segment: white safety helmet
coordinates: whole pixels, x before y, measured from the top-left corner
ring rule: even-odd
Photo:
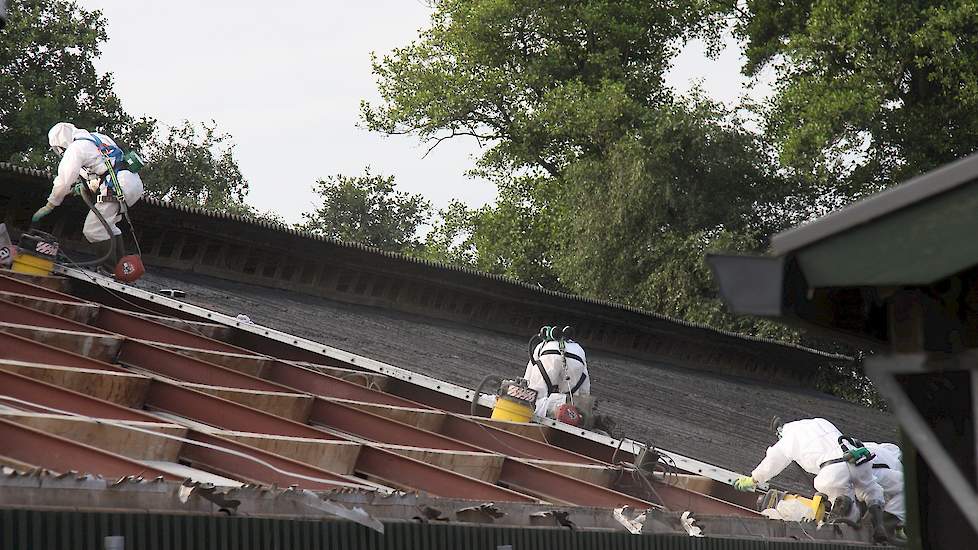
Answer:
[[[52,127],[48,134],[49,144],[52,149],[58,156],[62,156],[65,150],[72,142],[77,129],[73,124],[65,122],[59,122]]]

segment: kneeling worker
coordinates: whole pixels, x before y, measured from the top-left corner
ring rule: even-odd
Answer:
[[[590,381],[584,349],[573,338],[573,330],[569,327],[553,327],[545,326],[529,343],[529,359],[524,376],[528,383],[529,387],[537,391],[537,397],[535,414],[540,417],[556,418],[556,409],[567,402],[567,396],[590,395]]]
[[[777,435],[779,441],[767,449],[766,456],[753,471],[750,477],[740,477],[733,486],[740,491],[753,491],[757,484],[764,483],[781,473],[791,462],[795,462],[802,468],[815,476],[814,489],[826,495],[832,504],[832,516],[846,523],[857,524],[861,514],[852,497],[867,504],[873,527],[873,536],[876,541],[882,542],[888,540],[883,519],[884,493],[874,476],[871,463],[872,454],[860,444],[846,445],[845,441],[854,442],[845,436],[829,421],[821,418],[805,419],[782,424],[779,418],[775,416],[771,426]]]
[[[112,139],[105,135],[80,129],[69,123],[61,122],[52,127],[48,135],[51,149],[61,157],[51,193],[46,204],[37,211],[32,218],[32,222],[37,222],[53,211],[70,192],[81,192],[80,185],[85,185],[96,197],[95,208],[107,222],[111,235],[106,230],[94,212],[89,212],[83,227],[83,234],[90,243],[100,243],[122,234],[117,225],[121,220],[124,209],[135,204],[143,194],[143,184],[137,172],[141,165],[139,158],[133,154],[125,155]],[[120,242],[120,250],[113,250],[107,261],[112,268],[121,256],[125,255]],[[80,179],[83,183],[76,186]]]

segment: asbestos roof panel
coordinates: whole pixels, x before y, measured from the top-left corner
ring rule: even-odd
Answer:
[[[588,351],[588,361],[599,412],[617,418],[625,436],[738,472],[750,473],[774,439],[767,427],[773,414],[788,419],[822,416],[863,440],[897,441],[897,424],[890,415],[812,390],[753,381],[597,351]],[[472,389],[486,374],[521,377],[526,363],[526,341],[506,334],[422,316],[336,301],[173,270],[153,269],[136,284],[147,291],[176,287],[188,293],[182,300],[234,316],[244,312],[254,322]],[[811,476],[794,466],[777,478],[773,484],[794,491],[812,493]]]

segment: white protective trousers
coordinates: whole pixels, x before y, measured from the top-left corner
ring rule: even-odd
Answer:
[[[533,352],[534,358],[539,359],[551,381],[557,388],[557,392],[551,396],[545,380],[539,369],[532,361],[528,362],[524,377],[528,382],[529,387],[537,391],[536,415],[542,417],[553,416],[552,412],[554,408],[565,402],[565,394],[580,395],[590,395],[590,377],[587,367],[585,351],[576,341],[566,341],[564,356],[561,355],[558,341],[549,341],[537,345]]]
[[[127,170],[117,172],[117,178],[126,200],[127,205],[131,206],[139,200],[143,193],[143,185],[139,175]],[[117,225],[122,219],[120,205],[117,201],[96,203],[95,207],[107,222],[113,235],[120,235],[121,231]],[[83,228],[83,234],[90,243],[96,243],[108,240],[110,236],[94,213],[90,211],[85,220]],[[104,184],[99,190],[99,194],[105,194]]]
[[[819,471],[814,480],[814,487],[816,491],[823,493],[827,496],[830,502],[834,502],[838,496],[847,496],[869,504],[875,503],[884,504],[884,492],[876,480],[870,462],[859,466],[848,463],[837,463],[826,466]]]
[[[899,447],[893,444],[887,443],[879,444],[866,441],[865,446],[877,456],[873,461],[873,465],[884,465],[888,468],[874,468],[873,472],[876,480],[883,490],[884,498],[884,511],[893,515],[899,519],[902,524],[906,522],[906,511],[904,477]]]

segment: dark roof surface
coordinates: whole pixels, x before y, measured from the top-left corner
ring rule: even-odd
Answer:
[[[626,436],[732,470],[747,473],[759,462],[773,438],[767,428],[772,414],[787,419],[822,416],[836,423],[843,430],[865,440],[896,441],[896,422],[888,415],[818,392],[785,386],[769,385],[708,372],[687,369],[595,351],[587,354],[593,379],[592,391],[599,399],[599,412],[615,416]],[[150,291],[173,287],[188,292],[182,300],[234,316],[243,312],[255,322],[460,385],[474,387],[485,374],[521,376],[524,368],[526,341],[505,334],[419,316],[245,284],[190,273],[153,268],[136,286]],[[810,476],[793,466],[773,483],[789,489],[811,492]]]
[[[527,291],[552,299],[561,299],[583,306],[591,306],[641,316],[647,319],[686,328],[705,337],[723,337],[738,341],[770,346],[810,354],[814,357],[848,361],[852,358],[802,346],[729,331],[670,317],[647,310],[619,303],[547,289],[541,286],[522,282],[505,276],[382,250],[356,243],[346,242],[289,227],[281,224],[251,217],[224,213],[180,205],[149,197],[145,197],[133,207],[134,216],[138,216],[140,205],[147,205],[201,217],[247,224],[267,230],[324,243],[344,249],[354,250],[366,255],[383,257],[388,262],[404,262],[408,264],[418,265],[442,274],[460,274],[505,287]],[[40,185],[47,185],[53,174],[47,171],[25,168],[0,161],[0,171],[32,178]]]

